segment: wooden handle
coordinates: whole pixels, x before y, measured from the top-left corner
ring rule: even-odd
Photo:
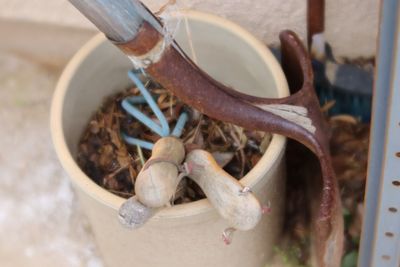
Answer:
[[[174,194],[181,178],[178,175],[178,167],[182,162],[185,156],[185,151],[183,143],[179,139],[172,137],[165,137],[156,142],[152,151],[152,155],[151,157],[138,175],[135,185],[135,192],[139,201],[149,208],[159,208],[168,205]]]
[[[218,166],[211,154],[203,150],[194,150],[187,155],[186,162],[190,169],[189,177],[195,181],[202,189],[211,203],[217,210],[222,217],[229,221],[231,227],[241,230],[249,230],[255,227],[262,217],[262,209],[260,204],[256,197],[235,179]]]

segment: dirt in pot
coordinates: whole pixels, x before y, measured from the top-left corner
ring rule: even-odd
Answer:
[[[121,105],[122,100],[127,97],[139,95],[139,90],[133,87],[108,97],[91,118],[79,142],[78,163],[82,170],[96,183],[109,191],[122,197],[128,198],[134,195],[135,180],[144,163],[151,155],[151,151],[142,149],[125,143],[121,136],[122,132],[130,136],[154,143],[161,137],[150,130],[144,125],[125,112]],[[234,125],[214,120],[185,105],[177,98],[154,82],[146,84],[151,94],[155,96],[158,105],[172,128],[176,123],[180,113],[184,110],[190,115],[181,137],[187,149],[199,148],[210,151],[220,166],[231,175],[239,179],[255,166],[266,150],[272,138],[271,134],[257,131],[248,131]],[[178,188],[174,204],[178,204],[190,202],[205,198],[204,192],[190,179],[183,179]],[[144,114],[157,121],[149,106],[141,104],[137,106]]]

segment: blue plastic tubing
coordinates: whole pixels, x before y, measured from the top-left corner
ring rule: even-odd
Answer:
[[[188,115],[185,111],[180,115],[174,128],[171,134],[170,128],[166,119],[164,115],[159,108],[155,101],[154,96],[152,96],[137,76],[139,72],[144,73],[142,74],[147,75],[142,69],[137,71],[130,71],[128,74],[130,78],[135,84],[141,93],[143,95],[139,96],[128,97],[123,100],[121,104],[124,110],[129,114],[134,117],[145,125],[151,130],[160,136],[165,137],[171,135],[179,138],[182,134],[185,125],[188,120]],[[131,145],[140,146],[141,148],[151,150],[155,144],[140,139],[134,138],[122,133],[122,137],[127,143]],[[162,125],[159,125],[133,105],[138,104],[147,104],[148,104]]]

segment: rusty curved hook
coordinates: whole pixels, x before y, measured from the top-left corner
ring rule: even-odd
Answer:
[[[339,266],[342,250],[342,240],[343,224],[341,214],[341,207],[337,183],[332,165],[329,149],[329,130],[321,112],[318,100],[313,87],[313,74],[309,57],[303,45],[294,32],[290,31],[283,31],[280,35],[282,50],[282,66],[288,80],[292,95],[284,98],[277,99],[256,97],[240,93],[216,81],[196,66],[176,44],[166,47],[156,61],[147,61],[147,72],[165,88],[171,91],[184,102],[210,117],[235,124],[248,129],[259,130],[281,134],[300,142],[309,148],[319,159],[323,177],[321,199],[315,226],[314,244],[317,254],[318,266]],[[147,56],[160,46],[164,38],[151,26],[144,21],[135,39],[125,43],[116,43],[118,47],[131,57],[137,57],[146,62]]]
[[[148,73],[164,87],[172,92],[184,102],[210,117],[241,126],[248,129],[259,130],[280,134],[299,141],[316,154],[319,159],[323,177],[322,182],[321,199],[315,222],[315,230],[314,247],[317,252],[317,261],[319,266],[336,267],[340,265],[340,261],[343,243],[343,223],[341,215],[341,207],[337,183],[332,166],[329,148],[329,135],[326,124],[320,110],[319,104],[313,88],[313,75],[309,57],[303,45],[294,32],[285,31],[280,34],[282,49],[282,66],[287,77],[292,94],[288,97],[277,99],[255,97],[240,93],[216,81],[197,67],[174,41],[169,46],[163,37],[162,25],[155,16],[138,0],[118,1],[117,7],[112,0],[84,2],[76,0],[69,0],[98,26],[108,36],[114,38],[114,43],[130,57],[137,66],[146,67]],[[107,8],[112,4],[114,9]]]
[[[313,75],[309,57],[303,45],[294,32],[285,31],[280,34],[282,49],[282,66],[287,77],[292,94],[288,97],[277,99],[255,97],[240,93],[216,81],[196,66],[175,42],[170,43],[166,41],[162,25],[156,17],[138,0],[96,0],[90,1],[68,0],[82,12],[102,31],[109,37],[114,39],[116,45],[129,56],[137,67],[145,67],[148,73],[164,87],[172,92],[184,102],[210,117],[235,124],[248,129],[259,130],[280,134],[296,140],[308,147],[319,159],[323,177],[322,182],[321,199],[315,223],[315,233],[314,246],[317,253],[318,266],[329,267],[339,267],[343,243],[343,223],[341,213],[341,207],[337,183],[332,165],[329,149],[329,135],[313,86]],[[324,1],[309,0],[309,32],[312,33],[323,29],[323,23],[317,23],[319,18],[317,12],[322,12],[324,5],[315,5]]]

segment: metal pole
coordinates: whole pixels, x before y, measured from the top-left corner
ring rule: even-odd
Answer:
[[[358,267],[399,267],[400,263],[400,123],[400,20],[400,5],[398,0],[381,0],[381,13],[380,32],[378,46],[377,69],[374,91],[370,150],[363,230],[362,235]]]
[[[68,0],[82,13],[101,31],[110,39],[113,41],[122,43],[127,42],[135,38],[144,20],[148,22],[161,33],[162,28],[158,21],[148,9],[138,0]]]

